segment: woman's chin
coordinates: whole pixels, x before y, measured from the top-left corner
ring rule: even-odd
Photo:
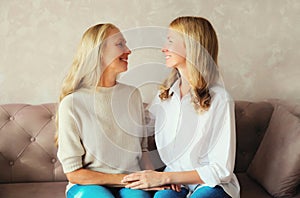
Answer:
[[[176,67],[172,64],[169,64],[167,63],[165,64],[167,68],[173,68]]]
[[[125,66],[122,66],[122,69],[121,67],[119,73],[126,72],[128,69],[127,65],[123,65]]]

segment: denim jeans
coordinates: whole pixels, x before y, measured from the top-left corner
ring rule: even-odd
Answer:
[[[125,188],[114,188],[106,187],[98,185],[80,185],[76,184],[69,189],[67,193],[67,198],[151,198],[151,194],[147,192],[142,190],[137,190]]]
[[[191,194],[190,198],[230,198],[230,196],[224,191],[222,187],[218,186],[217,186],[213,188],[206,186],[199,188]],[[189,191],[186,189],[185,188],[181,188],[181,192],[177,192],[172,190],[164,190],[158,191],[154,194],[154,198],[184,198],[187,196]]]
[[[199,188],[195,191],[192,194],[190,198],[231,198],[223,189],[222,187],[218,186],[212,188],[207,186],[205,186],[200,188]]]
[[[176,191],[170,189],[157,191],[154,195],[154,197],[152,198],[185,198],[187,195],[189,191],[185,188],[181,188],[181,191],[180,192],[176,192]]]

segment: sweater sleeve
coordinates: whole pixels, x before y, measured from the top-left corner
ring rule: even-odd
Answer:
[[[75,171],[83,166],[82,161],[82,156],[86,153],[82,145],[75,116],[73,100],[72,95],[70,95],[65,97],[62,101],[59,106],[58,113],[58,151],[57,155],[62,165],[64,173]]]
[[[230,182],[233,175],[233,173],[235,158],[236,141],[235,128],[234,103],[233,101],[223,101],[215,107],[214,117],[211,123],[212,126],[208,129],[213,133],[218,133],[218,135],[213,137],[216,139],[211,143],[211,147],[208,152],[208,162],[201,166],[201,164],[196,170],[200,177],[206,185],[213,187],[221,183],[226,183]]]
[[[134,99],[134,103],[130,103],[133,105],[130,109],[132,109],[136,108],[137,110],[136,112],[138,120],[138,124],[140,125],[140,129],[142,134],[141,135],[141,147],[143,152],[147,152],[148,150],[148,140],[147,133],[145,125],[145,115],[144,108],[141,95],[138,89],[136,87],[133,94]]]

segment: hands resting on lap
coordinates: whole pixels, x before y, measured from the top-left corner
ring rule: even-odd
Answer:
[[[175,191],[180,192],[181,190],[181,185],[179,184],[171,184],[167,181],[169,180],[165,178],[164,179],[163,172],[159,172],[151,170],[144,170],[146,171],[141,171],[130,174],[124,177],[122,181],[120,182],[124,183],[126,188],[137,189],[142,189],[147,191],[156,190],[162,190],[171,189]]]

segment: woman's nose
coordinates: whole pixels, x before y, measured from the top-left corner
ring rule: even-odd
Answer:
[[[126,44],[125,47],[124,52],[128,54],[131,54],[131,51],[127,46]]]
[[[168,50],[166,46],[166,44],[162,47],[161,51],[163,52],[167,52]]]

